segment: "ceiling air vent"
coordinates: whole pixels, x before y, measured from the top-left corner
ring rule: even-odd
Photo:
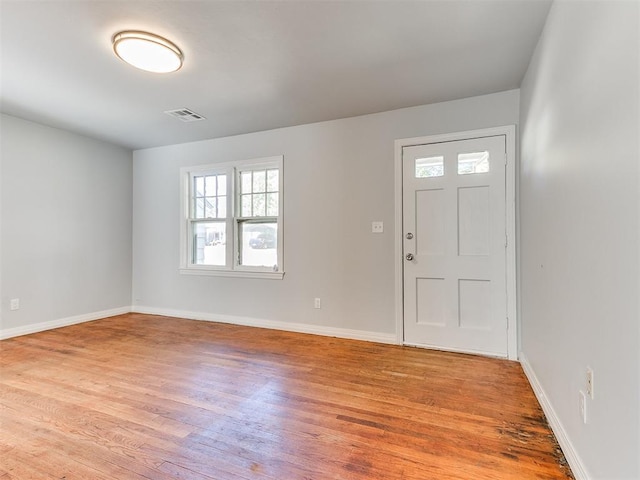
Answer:
[[[165,113],[178,119],[183,122],[192,122],[204,120],[206,118],[186,108],[181,109],[165,111]]]

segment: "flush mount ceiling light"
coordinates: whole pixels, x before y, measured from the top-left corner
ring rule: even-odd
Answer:
[[[165,38],[150,33],[139,31],[123,31],[114,35],[112,41],[114,51],[119,58],[137,68],[147,71],[157,73],[167,73],[175,71],[181,68],[183,61],[183,54],[177,46]]]

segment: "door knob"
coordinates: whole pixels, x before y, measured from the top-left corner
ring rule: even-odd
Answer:
[[[410,240],[413,239],[413,234],[409,232],[409,233],[406,234],[406,239]]]
[[[406,256],[406,260],[408,261],[412,261],[414,259],[414,255],[410,253],[409,252]]]

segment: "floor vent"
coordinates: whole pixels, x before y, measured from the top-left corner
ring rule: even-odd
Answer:
[[[181,109],[165,111],[165,113],[178,119],[183,122],[194,122],[199,121],[207,119],[206,118],[186,108]]]

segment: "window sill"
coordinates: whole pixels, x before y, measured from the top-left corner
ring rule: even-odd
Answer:
[[[209,276],[224,277],[249,278],[261,279],[282,280],[284,276],[284,272],[251,271],[231,270],[204,269],[188,268],[180,268],[179,272],[183,275]]]

